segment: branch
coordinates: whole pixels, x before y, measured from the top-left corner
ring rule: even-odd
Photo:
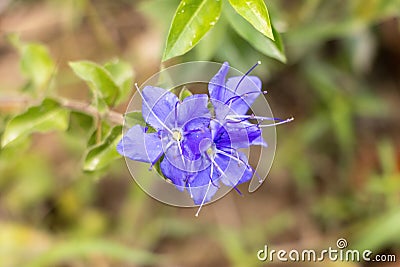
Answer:
[[[31,98],[23,97],[7,97],[5,98],[0,98],[0,111],[12,112],[16,112],[23,109],[27,106],[40,104],[40,101]],[[102,117],[101,114],[94,107],[87,103],[81,102],[80,101],[61,98],[57,98],[61,106],[66,108],[70,110],[81,112],[90,115],[94,117]],[[122,114],[111,110],[103,116],[103,118],[110,122],[118,125],[123,124],[124,119]]]
[[[79,111],[93,116],[94,117],[101,117],[101,115],[97,110],[97,109],[90,105],[90,104],[68,99],[60,99],[61,103],[62,106],[68,109],[74,110],[75,111]],[[111,110],[107,113],[106,113],[104,118],[109,121],[115,124],[123,124],[124,119],[122,114]]]

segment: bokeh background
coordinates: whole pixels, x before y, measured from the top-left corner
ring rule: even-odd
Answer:
[[[158,202],[143,193],[130,176],[123,159],[116,160],[106,170],[89,173],[81,170],[87,133],[77,125],[71,125],[67,131],[33,135],[17,145],[0,150],[0,267],[39,266],[97,266],[286,266],[290,263],[260,263],[255,253],[266,244],[273,249],[324,249],[330,246],[335,248],[337,238],[346,238],[351,248],[370,249],[376,254],[396,254],[397,263],[351,262],[298,263],[296,266],[399,266],[400,256],[400,23],[398,15],[400,4],[398,0],[297,0],[274,0],[267,3],[274,25],[282,35],[288,61],[284,64],[263,55],[235,33],[222,18],[218,24],[195,49],[184,56],[168,61],[166,65],[192,60],[229,61],[232,66],[244,72],[259,59],[264,63],[254,71],[263,81],[263,88],[269,92],[267,99],[275,115],[282,118],[294,116],[295,122],[277,127],[278,137],[276,157],[268,179],[257,192],[240,196],[232,192],[221,200],[205,207],[198,219],[194,215],[196,210],[171,207]],[[7,37],[16,32],[24,42],[38,42],[47,46],[58,67],[52,85],[57,95],[86,102],[90,95],[85,84],[75,76],[67,62],[85,59],[101,63],[117,58],[127,61],[133,68],[136,82],[141,83],[160,69],[161,56],[169,26],[179,1],[169,0],[129,1],[83,0],[1,0],[0,8],[0,134],[13,114],[25,110],[27,103],[5,101],[18,98],[20,89],[26,87],[26,79],[20,71],[20,56]],[[122,103],[115,111],[124,112],[127,103]]]

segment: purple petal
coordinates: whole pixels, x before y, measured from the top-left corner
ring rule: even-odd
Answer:
[[[250,126],[246,127],[246,129],[250,145],[258,145],[266,147],[268,146],[262,136],[262,130],[256,125],[252,125],[254,126]]]
[[[179,170],[187,172],[188,171],[190,171],[187,162],[188,162],[186,158],[182,155],[181,151],[179,148],[177,143],[175,143],[168,148],[165,153],[164,161],[167,160],[168,160],[169,164],[173,165],[173,166]]]
[[[220,178],[225,185],[233,187],[245,182],[249,181],[253,175],[253,173],[247,162],[247,158],[245,154],[238,152],[239,160],[233,159],[224,155],[218,153],[215,158],[215,161],[223,171],[225,175],[221,175]],[[236,153],[234,154],[229,154],[233,157],[237,157]]]
[[[233,100],[231,105],[231,109],[236,113],[240,115],[244,115],[248,110],[260,94],[262,85],[261,81],[258,77],[254,76],[247,76],[243,78],[243,76],[238,76],[229,78],[226,84],[227,89],[234,95],[238,97]],[[230,99],[225,99],[226,102]],[[238,88],[237,86],[240,81]]]
[[[249,135],[245,124],[241,123],[230,124],[230,123],[223,126],[214,120],[211,123],[211,130],[213,134],[213,140],[215,144],[218,149],[234,148],[235,149],[242,148],[246,148],[252,145],[250,137],[254,137]],[[256,135],[253,139],[258,137]]]
[[[182,144],[183,151],[185,156],[186,157],[191,160],[195,160],[199,158],[204,151],[209,148],[204,146],[212,143],[211,132],[209,128],[210,120],[209,118],[194,118],[184,125],[183,130],[184,134],[184,138]]]
[[[229,107],[230,106],[224,103],[226,102],[222,102],[218,100],[211,100],[211,102],[213,105],[216,119],[222,121],[224,121],[227,115],[238,115],[240,114],[237,114]]]
[[[178,98],[172,93],[161,88],[157,87],[150,86],[146,86],[142,91],[143,97],[142,111],[143,117],[147,123],[148,123],[153,127],[158,130],[165,128],[165,123],[166,119],[171,112],[175,107],[176,103],[178,102]],[[167,126],[170,127],[170,125]]]
[[[224,62],[222,66],[215,76],[210,80],[208,87],[210,98],[213,102],[213,100],[218,100],[222,102],[224,102],[226,89],[225,86],[226,76],[229,70],[229,64],[228,62]]]
[[[155,163],[162,154],[162,144],[160,139],[157,133],[145,133],[143,126],[135,125],[125,134],[117,146],[117,150],[120,154],[133,160],[145,162]]]
[[[178,122],[181,126],[182,125],[189,121],[194,119],[195,118],[210,118],[211,116],[210,112],[207,106],[208,104],[208,96],[205,94],[195,94],[197,95],[192,95],[184,99],[184,101],[178,107]]]
[[[187,189],[191,195],[191,196],[193,200],[196,205],[200,205],[204,202],[205,203],[209,202],[213,196],[214,196],[218,189],[217,184],[218,186],[218,182],[216,181],[211,182],[210,175],[210,173],[211,167],[209,167],[204,170],[199,172],[196,176],[194,176],[188,184],[190,184],[190,190],[188,186]]]
[[[185,187],[185,180],[186,182],[189,176],[188,173],[183,171],[183,170],[177,168],[173,165],[170,162],[166,156],[161,162],[160,166],[161,170],[165,177],[171,180],[171,182],[175,185],[178,190],[183,191]]]
[[[166,119],[168,125],[173,125],[177,127],[181,127],[190,121],[197,118],[210,118],[211,116],[210,112],[207,106],[208,104],[208,96],[204,94],[196,94],[185,98],[183,102],[176,105],[173,110]]]
[[[243,123],[228,123],[223,126],[217,121],[214,120],[210,123],[213,140],[217,148],[221,149],[230,148],[238,149],[241,148],[247,148],[252,145],[258,145],[267,146],[265,142],[262,137],[262,132],[260,128],[255,125],[250,125]]]

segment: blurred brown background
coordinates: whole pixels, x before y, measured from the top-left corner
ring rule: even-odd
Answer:
[[[258,262],[256,252],[266,244],[272,249],[324,249],[336,246],[336,239],[346,238],[350,248],[371,249],[374,254],[396,254],[397,263],[349,262],[297,263],[298,266],[399,266],[400,256],[400,38],[397,0],[343,1],[342,0],[266,1],[273,21],[283,37],[288,63],[283,64],[263,56],[226,26],[226,33],[212,50],[202,43],[186,55],[168,62],[172,64],[192,60],[228,61],[233,66],[244,72],[259,59],[264,62],[256,71],[269,93],[267,98],[275,115],[282,118],[294,116],[297,120],[278,128],[278,141],[275,161],[267,180],[259,190],[243,197],[232,192],[222,199],[204,208],[199,218],[194,217],[195,210],[167,206],[148,197],[134,182],[121,158],[107,170],[90,174],[81,171],[84,140],[77,135],[62,133],[36,134],[15,147],[0,150],[0,267],[40,266],[285,266],[291,263]],[[161,56],[169,24],[179,1],[171,0],[129,1],[81,0],[59,1],[31,0],[17,1],[3,0],[0,4],[0,100],[18,98],[26,81],[20,70],[18,54],[6,37],[16,32],[24,42],[39,42],[47,46],[57,65],[57,72],[54,76],[53,93],[68,98],[88,101],[89,94],[84,83],[76,78],[67,62],[85,59],[101,63],[118,57],[131,64],[139,84],[160,69]],[[0,104],[0,134],[10,116],[26,108],[26,103]],[[123,103],[115,111],[124,112],[127,103]],[[246,184],[241,190],[247,192]]]

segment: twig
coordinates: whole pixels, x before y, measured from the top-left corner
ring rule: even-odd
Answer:
[[[0,111],[4,110],[6,111],[10,111],[25,109],[29,105],[36,105],[41,103],[37,100],[25,97],[2,97],[0,100]],[[94,117],[101,117],[101,114],[94,107],[87,103],[81,102],[80,101],[61,98],[57,98],[61,106],[74,111],[78,111],[87,114],[91,115]],[[123,115],[120,113],[111,110],[105,114],[103,118],[114,124],[118,125],[123,124]]]

